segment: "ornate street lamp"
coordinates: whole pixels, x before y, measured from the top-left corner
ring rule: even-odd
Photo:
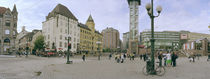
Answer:
[[[155,69],[155,59],[154,58],[155,48],[153,47],[155,47],[154,43],[155,45],[154,32],[154,18],[159,16],[162,10],[162,7],[161,6],[157,6],[156,10],[158,14],[157,16],[154,16],[153,11],[153,0],[151,0],[151,5],[150,3],[146,4],[146,6],[147,12],[150,17],[151,21],[151,41],[150,39],[151,43],[151,58],[150,62],[151,72],[150,74],[156,74]]]

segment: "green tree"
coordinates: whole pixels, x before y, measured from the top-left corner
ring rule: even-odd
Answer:
[[[37,37],[34,43],[34,50],[40,50],[45,48],[44,45],[45,44],[44,41],[44,36],[41,35]]]

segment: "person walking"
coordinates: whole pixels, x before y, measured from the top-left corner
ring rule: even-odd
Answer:
[[[126,59],[126,54],[124,52],[123,57],[124,55],[124,59]]]
[[[121,63],[125,62],[124,61],[124,54],[122,54],[120,58],[121,58]]]
[[[166,60],[167,66],[171,66],[171,54],[168,52],[166,55],[166,56],[167,62]]]
[[[164,66],[166,66],[168,64],[166,63],[167,59],[166,55],[167,54],[163,55],[164,61]]]
[[[192,56],[192,61],[195,62],[195,55]]]
[[[176,53],[174,52],[173,51],[172,58],[172,66],[175,67],[176,67],[176,60],[178,57]]]
[[[159,65],[161,68],[162,64],[162,53],[158,53]]]
[[[146,54],[143,54],[143,60],[146,61]]]
[[[120,63],[120,54],[117,54],[117,63]]]
[[[210,59],[210,55],[209,53],[207,60],[208,62]]]
[[[112,54],[110,52],[109,56],[109,60],[111,60]]]
[[[82,57],[83,61],[85,61],[85,54],[83,54]]]

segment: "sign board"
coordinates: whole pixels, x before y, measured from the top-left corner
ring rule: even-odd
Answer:
[[[180,35],[180,39],[184,40],[182,39],[188,39],[188,35],[186,34],[182,34]]]

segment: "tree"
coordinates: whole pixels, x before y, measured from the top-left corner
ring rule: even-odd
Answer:
[[[45,48],[44,45],[45,44],[44,41],[44,36],[41,35],[37,37],[34,43],[34,50],[40,50]]]

